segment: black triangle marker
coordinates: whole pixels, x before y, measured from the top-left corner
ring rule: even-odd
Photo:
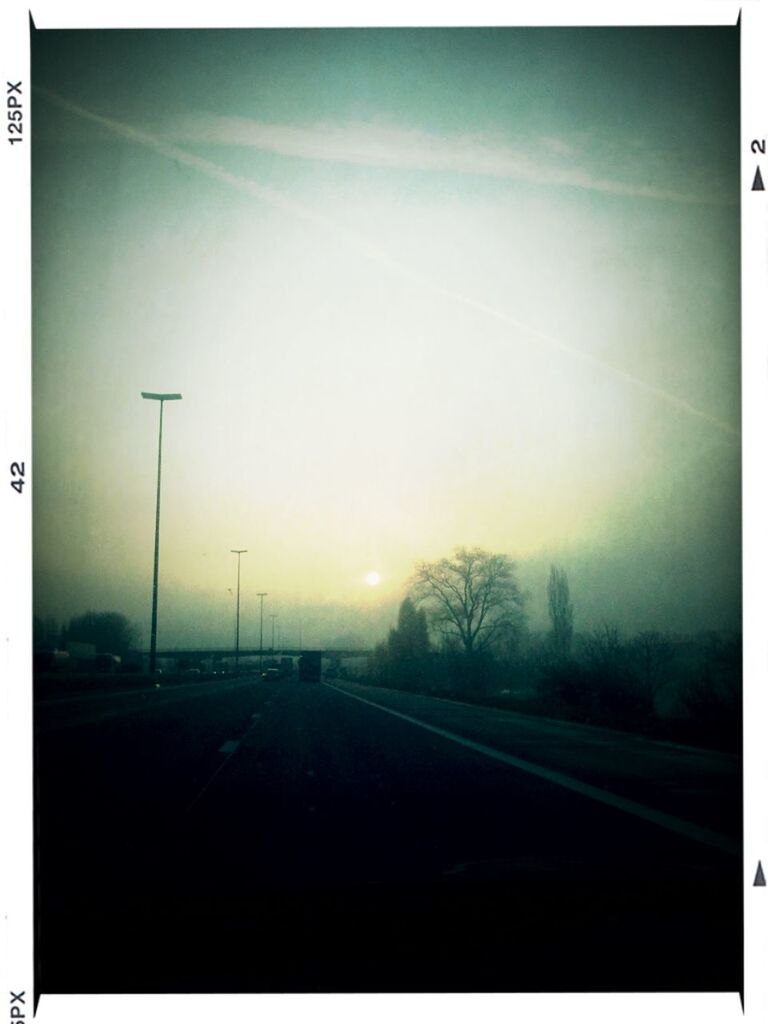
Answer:
[[[766,879],[763,870],[762,864],[759,860],[757,871],[753,885],[756,886],[766,886]]]
[[[759,166],[758,165],[751,190],[754,191],[764,191],[765,189],[761,173]]]

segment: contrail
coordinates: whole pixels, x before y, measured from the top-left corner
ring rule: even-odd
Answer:
[[[61,108],[83,119],[99,125],[114,133],[256,198],[301,220],[316,226],[338,238],[373,262],[422,289],[471,309],[508,326],[531,339],[536,339],[555,349],[611,375],[682,412],[705,421],[728,435],[740,438],[740,429],[696,407],[673,393],[644,381],[625,370],[520,321],[507,313],[472,297],[440,285],[396,260],[355,232],[271,187],[231,172],[220,165],[190,153],[151,134],[85,109],[44,88],[35,86],[35,92]]]
[[[733,201],[720,195],[680,191],[599,177],[571,166],[537,162],[514,146],[480,136],[434,134],[418,130],[358,123],[321,123],[298,125],[267,123],[248,118],[228,116],[202,115],[198,113],[183,118],[171,135],[171,140],[179,145],[224,144],[312,160],[417,171],[445,171],[457,174],[479,175],[530,183],[540,186],[561,186],[633,198],[702,205],[731,206]]]

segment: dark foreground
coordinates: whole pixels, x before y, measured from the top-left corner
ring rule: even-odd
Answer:
[[[737,990],[742,986],[741,859],[468,749],[326,685],[253,679],[41,701],[36,710],[38,990],[44,992],[188,992]],[[463,723],[455,705],[407,697],[391,698],[390,705],[531,761],[539,761],[735,839],[740,838],[740,777],[735,762],[647,744],[646,752],[615,734],[544,723],[474,708]],[[386,703],[386,695],[349,687],[359,696]]]

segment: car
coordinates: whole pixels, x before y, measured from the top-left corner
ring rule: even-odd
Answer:
[[[280,670],[275,667],[271,667],[266,669],[262,672],[262,679],[266,681],[276,680],[280,678]]]
[[[98,653],[93,662],[93,671],[100,673],[106,673],[113,674],[120,670],[121,662],[121,657],[110,653]]]

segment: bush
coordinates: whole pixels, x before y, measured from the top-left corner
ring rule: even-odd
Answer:
[[[572,659],[551,661],[539,667],[537,691],[547,704],[562,705],[572,708],[588,708],[592,703],[592,694],[586,674],[580,664]]]
[[[734,751],[740,750],[741,744],[743,715],[741,678],[718,677],[706,668],[682,685],[678,697],[679,705],[684,717],[678,721],[678,729],[685,737],[688,742]]]

